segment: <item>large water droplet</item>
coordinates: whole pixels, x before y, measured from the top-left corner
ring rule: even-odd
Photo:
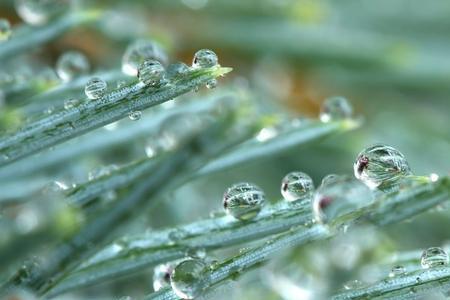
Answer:
[[[346,119],[352,116],[353,111],[352,107],[346,98],[342,97],[331,97],[326,99],[322,105],[320,115],[320,120],[323,122],[328,122],[338,120]]]
[[[107,87],[107,86],[106,82],[101,79],[97,77],[93,77],[95,78],[92,78],[86,83],[85,88],[85,93],[88,98],[92,100],[97,99],[102,97],[106,91]]]
[[[209,270],[203,260],[199,259],[188,259],[178,264],[174,269],[171,275],[170,280],[171,285],[173,290],[178,297],[185,299],[193,299],[199,296],[204,288],[203,277]]]
[[[133,111],[129,113],[129,119],[133,121],[136,121],[140,119],[142,115],[142,112],[140,111]]]
[[[393,266],[389,274],[389,277],[394,278],[392,277],[400,276],[406,273],[406,270],[404,266],[400,265],[395,265],[397,266]]]
[[[147,85],[155,87],[159,87],[162,83],[165,72],[165,70],[161,63],[157,60],[149,59],[150,60],[146,60],[139,66],[138,71],[138,77],[140,81]]]
[[[312,194],[314,190],[314,185],[312,180],[310,176],[305,173],[301,172],[291,172],[286,175],[282,180],[281,187],[281,193],[284,199],[288,201],[293,201],[306,199],[311,198]]]
[[[448,265],[449,261],[449,257],[446,251],[439,247],[431,247],[426,250],[422,253],[421,260],[421,264],[424,269],[432,268],[434,267]]]
[[[89,73],[90,66],[89,62],[86,56],[80,52],[76,51],[68,51],[61,55],[58,59],[56,65],[56,71],[59,77],[64,81],[69,81],[78,76]]]
[[[174,267],[175,267],[173,263],[167,263],[156,266],[154,269],[153,276],[153,287],[154,291],[158,291],[162,288],[170,286],[170,278],[171,274],[173,271]]]
[[[177,80],[183,78],[190,70],[190,68],[185,64],[181,62],[175,62],[177,63],[170,64],[167,68],[165,76],[166,79],[170,81]]]
[[[8,40],[10,37],[12,32],[10,22],[6,19],[0,18],[0,42]]]
[[[317,222],[324,223],[330,223],[354,211],[369,205],[373,203],[373,195],[369,188],[357,180],[346,176],[341,176],[339,179],[322,186],[318,188],[314,196],[313,205],[314,218]]]
[[[265,202],[265,195],[263,191],[257,186],[253,184],[247,183],[239,183],[233,185],[225,191],[223,198],[223,205],[227,213],[231,215],[237,219],[244,220],[249,220],[257,216],[261,210]]]
[[[146,60],[150,59],[159,61],[164,65],[166,65],[168,60],[167,55],[160,45],[153,41],[149,40],[137,40],[128,46],[122,58],[122,71],[126,74],[132,76],[136,76],[138,73],[138,69],[141,64]]]
[[[379,144],[368,147],[359,153],[354,164],[354,176],[363,182],[372,189],[378,188],[383,190],[391,188],[398,184],[398,182],[406,176],[411,174],[410,168],[403,154],[394,148],[386,145]]]
[[[38,25],[46,23],[50,19],[61,15],[70,9],[72,2],[71,0],[15,0],[15,4],[16,10],[19,16],[27,23],[33,25]]]
[[[195,53],[193,60],[192,67],[197,68],[207,68],[216,66],[218,63],[218,58],[216,54],[212,51],[208,49],[201,49]]]

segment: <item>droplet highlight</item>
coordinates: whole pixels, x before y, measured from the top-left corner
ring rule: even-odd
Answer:
[[[56,66],[56,70],[57,74],[62,80],[66,82],[71,80],[77,77],[88,73],[90,69],[90,65],[88,60],[86,56],[80,52],[76,51],[68,51],[60,56],[57,61]]]
[[[239,183],[233,185],[226,190],[223,197],[223,206],[227,213],[237,219],[245,221],[255,218],[259,213],[265,203],[265,194],[262,189],[255,185],[250,183]]]
[[[369,188],[374,189],[388,190],[395,186],[406,176],[412,174],[408,162],[402,153],[393,147],[381,144],[376,144],[365,149],[359,153],[354,164],[354,173],[355,177],[365,183]]]
[[[177,63],[170,64],[167,68],[165,76],[167,80],[172,81],[178,80],[182,78],[188,74],[190,70],[189,66],[181,62],[175,62]]]
[[[95,78],[92,78],[86,83],[85,88],[85,93],[88,98],[92,100],[98,99],[102,97],[105,93],[107,88],[107,86],[106,82],[101,79],[97,77],[93,77]]]
[[[427,249],[422,253],[421,260],[421,264],[422,268],[426,269],[435,267],[448,265],[449,261],[449,257],[447,252],[443,249],[439,247],[432,247]]]
[[[297,172],[291,172],[286,175],[282,180],[281,187],[281,193],[284,199],[290,202],[293,201],[302,200],[311,198],[314,191],[314,186],[313,181],[309,175],[305,173],[295,171]]]
[[[351,105],[347,99],[343,97],[331,97],[324,100],[322,105],[320,113],[320,120],[323,122],[327,122],[346,119],[351,118],[353,113],[353,109]]]

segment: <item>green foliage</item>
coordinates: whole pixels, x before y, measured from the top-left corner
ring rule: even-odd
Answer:
[[[358,0],[244,1],[233,0],[127,1],[82,1],[66,9],[67,1],[54,5],[52,0],[24,10],[27,0],[0,3],[0,269],[0,299],[33,298],[114,299],[124,296],[139,299],[177,299],[190,293],[201,299],[421,299],[431,297],[446,299],[450,296],[450,270],[446,259],[428,266],[420,259],[424,249],[438,246],[448,252],[448,202],[450,198],[448,100],[450,66],[445,62],[450,45],[446,39],[450,24],[446,0],[435,0],[425,6],[418,0],[397,3],[387,0],[363,4]],[[304,192],[301,186],[294,187],[294,198],[280,199],[280,193],[299,182],[280,180],[291,171],[307,172],[315,184],[310,196],[295,199],[295,194]],[[188,259],[198,260],[192,274],[179,274],[182,280],[198,283],[180,291],[170,277],[179,262]],[[62,71],[59,56],[74,49],[90,62],[89,72],[73,61]],[[229,215],[228,197],[236,197],[233,209],[242,212],[253,205],[261,205],[243,221]],[[108,88],[94,97],[85,92],[86,83],[92,79]],[[153,268],[159,265],[163,269],[162,283],[151,288]],[[236,186],[259,186],[258,190],[232,189],[239,182],[255,183]],[[192,60],[191,67],[176,61]]]

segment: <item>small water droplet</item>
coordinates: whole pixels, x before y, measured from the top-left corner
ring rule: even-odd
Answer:
[[[257,216],[261,210],[265,202],[265,195],[263,191],[257,186],[253,184],[249,183],[239,183],[233,185],[225,191],[223,198],[223,205],[227,213],[237,219],[242,220],[249,220]]]
[[[94,180],[101,177],[110,175],[113,172],[119,169],[119,168],[117,165],[113,164],[112,165],[106,166],[102,166],[93,170],[88,173],[88,179],[89,181]]]
[[[434,267],[448,265],[449,261],[449,257],[446,251],[439,247],[431,247],[426,250],[422,253],[421,260],[421,264],[424,269],[432,268]]]
[[[151,137],[146,141],[145,148],[145,152],[147,156],[147,157],[151,158],[156,156],[159,152],[160,151],[160,147],[158,139],[155,137]]]
[[[365,149],[359,153],[354,164],[354,171],[355,177],[365,183],[369,188],[373,189],[377,188],[383,190],[394,188],[405,176],[412,174],[410,168],[403,154],[393,147],[381,144],[376,144]]]
[[[392,277],[400,276],[406,273],[406,270],[404,266],[400,265],[395,265],[397,266],[393,266],[389,274],[389,277],[394,278]]]
[[[170,277],[175,265],[174,263],[164,263],[166,264],[161,264],[159,265],[154,268],[153,277],[153,287],[154,291],[157,291],[165,287],[171,286],[170,285]]]
[[[272,139],[278,135],[278,132],[276,128],[274,127],[265,127],[260,130],[256,136],[256,140],[260,142],[265,142]]]
[[[293,201],[306,199],[311,198],[312,194],[314,190],[314,185],[312,180],[310,176],[305,173],[295,171],[297,172],[292,172],[287,174],[282,180],[281,187],[281,193],[284,199],[288,201]]]
[[[94,100],[102,97],[106,91],[107,87],[107,86],[106,82],[101,79],[97,77],[93,77],[95,78],[92,78],[86,83],[85,88],[85,93],[88,98],[92,100]]]
[[[61,79],[66,82],[71,80],[81,75],[87,74],[89,72],[90,66],[88,59],[85,55],[78,51],[67,51],[58,58],[56,65],[56,72]]]
[[[206,82],[206,87],[209,89],[213,89],[217,87],[217,83],[218,83],[216,79],[211,79]]]
[[[166,65],[168,60],[167,55],[160,45],[153,41],[149,40],[137,40],[128,46],[122,58],[122,71],[126,74],[132,76],[138,75],[138,69],[141,64],[146,60],[155,60],[162,63],[164,65]]]
[[[175,62],[177,63],[170,64],[167,68],[166,72],[165,77],[167,80],[172,81],[180,79],[184,77],[190,70],[190,68],[185,64],[181,62]]]
[[[64,109],[66,109],[67,110],[77,106],[79,104],[79,100],[75,99],[69,99],[64,101]]]
[[[204,284],[203,277],[209,270],[203,260],[199,259],[188,259],[178,264],[174,269],[170,277],[170,282],[173,290],[175,294],[181,298],[186,299],[193,299],[199,296],[204,288]]]
[[[151,59],[145,61],[138,67],[138,77],[140,81],[149,86],[156,87],[161,86],[163,78],[165,73],[165,69],[159,61]]]
[[[46,1],[38,0],[40,1],[32,0],[15,0],[15,4],[16,10],[19,16],[27,23],[33,25],[38,25],[43,24],[53,18],[61,15],[70,9],[72,2],[71,0],[44,0]]]
[[[429,176],[431,182],[435,182],[439,180],[439,175],[435,173],[431,173]]]
[[[7,19],[1,18],[0,19],[0,42],[8,40],[10,37],[12,32],[10,23]]]
[[[218,58],[216,54],[212,51],[208,49],[202,49],[198,51],[197,51],[194,56],[192,66],[194,68],[206,68],[213,67],[217,65],[218,65]]]
[[[322,105],[320,115],[320,120],[323,122],[327,122],[351,118],[353,111],[352,107],[346,98],[342,97],[331,97],[326,99]]]
[[[344,289],[346,290],[350,290],[360,288],[364,286],[364,285],[360,280],[354,279],[356,280],[351,280],[345,283],[344,284]]]
[[[142,115],[142,112],[140,111],[133,111],[129,113],[129,119],[133,121],[136,121],[140,119]]]
[[[313,211],[315,220],[320,223],[330,223],[356,210],[360,209],[373,203],[373,195],[369,188],[357,180],[343,175],[340,180],[329,183],[318,188],[314,196],[313,203]]]

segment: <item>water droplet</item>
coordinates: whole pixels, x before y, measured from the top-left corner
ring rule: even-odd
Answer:
[[[364,285],[360,280],[354,279],[356,280],[351,280],[345,283],[344,284],[344,289],[346,290],[350,290],[360,288],[364,286]]]
[[[239,183],[233,185],[225,191],[223,198],[223,205],[227,213],[231,215],[237,219],[244,220],[249,220],[257,216],[265,202],[265,195],[263,191],[257,186],[253,184],[247,183]]]
[[[330,223],[354,211],[369,205],[373,203],[373,195],[369,188],[357,180],[346,176],[342,176],[339,180],[329,183],[318,188],[314,196],[313,205],[314,219],[320,223]]]
[[[142,115],[142,112],[140,111],[133,111],[129,113],[129,119],[133,121],[136,121],[140,119]]]
[[[314,190],[314,185],[312,180],[310,176],[305,173],[301,172],[291,172],[286,175],[282,180],[281,187],[281,193],[284,199],[288,201],[293,201],[306,199],[311,198],[312,194]]]
[[[59,77],[64,81],[69,81],[78,76],[86,74],[89,72],[90,66],[89,62],[86,56],[80,52],[76,51],[68,51],[61,55],[58,59],[56,65],[56,71]]]
[[[206,83],[206,87],[209,89],[213,89],[217,87],[217,80],[215,79],[210,79],[212,80],[208,80]]]
[[[446,251],[439,247],[431,247],[426,250],[422,253],[421,260],[421,264],[424,269],[440,266],[448,265],[449,261],[449,257]]]
[[[392,277],[400,276],[406,273],[406,270],[404,266],[400,265],[395,265],[397,266],[393,266],[389,274],[389,277],[394,278]]]
[[[180,228],[181,229],[176,228],[172,230],[168,233],[168,238],[173,241],[175,241],[175,242],[185,238],[188,234],[185,230]]]
[[[368,147],[359,153],[354,164],[354,171],[355,177],[365,183],[369,188],[373,189],[377,188],[383,190],[391,188],[397,185],[404,176],[412,174],[410,168],[403,154],[394,148],[386,145],[379,144]]]
[[[327,175],[323,178],[321,182],[321,186],[329,184],[333,182],[338,181],[341,176],[340,176],[336,174],[329,174]]]
[[[150,86],[157,87],[161,86],[163,78],[165,73],[165,69],[164,68],[160,62],[156,60],[150,59],[151,60],[146,60],[139,66],[138,73],[137,77],[138,75],[139,80],[145,84]]]
[[[160,62],[164,65],[166,65],[168,60],[167,55],[160,45],[153,41],[149,40],[137,40],[128,46],[122,58],[122,71],[126,74],[132,76],[138,75],[138,69],[141,64],[146,60],[156,60]]]
[[[352,107],[346,98],[342,97],[331,97],[326,99],[322,105],[320,113],[320,120],[323,122],[327,122],[344,119],[351,118],[353,111]]]
[[[278,135],[278,132],[276,128],[274,127],[264,127],[266,128],[262,128],[255,137],[257,141],[261,142],[265,142],[272,139]]]
[[[181,62],[175,62],[177,63],[170,64],[167,68],[166,72],[165,77],[167,80],[172,81],[180,79],[184,77],[190,70],[190,68],[185,64]]]
[[[431,182],[435,182],[439,180],[439,175],[435,173],[431,173],[429,176]]]
[[[127,85],[127,82],[123,80],[121,80],[116,83],[116,87],[120,89],[121,88]]]
[[[0,19],[0,42],[8,40],[10,37],[12,32],[10,23],[7,19],[1,18]]]
[[[193,60],[192,67],[197,68],[206,68],[213,67],[217,65],[218,65],[218,58],[216,54],[212,51],[208,49],[201,49],[195,53]]]
[[[46,23],[47,21],[64,13],[70,9],[72,0],[37,0],[15,0],[15,4],[16,10],[19,16],[27,23],[33,25],[38,25]]]
[[[86,83],[85,88],[85,93],[88,98],[92,100],[94,100],[102,97],[106,91],[107,87],[107,86],[106,82],[101,79],[97,77],[93,77],[95,78],[92,78]]]
[[[165,287],[171,286],[170,285],[170,277],[172,272],[174,268],[174,263],[165,263],[167,264],[162,264],[157,266],[154,268],[153,277],[153,287],[154,291],[157,291]]]
[[[89,181],[94,180],[101,177],[110,175],[113,172],[119,169],[119,168],[117,165],[113,164],[112,165],[106,166],[102,166],[93,170],[88,173],[88,179]]]
[[[79,104],[79,100],[75,99],[69,99],[64,101],[64,109],[66,109],[67,110],[77,106]]]
[[[203,261],[199,259],[188,259],[178,264],[174,269],[171,275],[170,280],[171,285],[173,290],[178,297],[185,299],[193,299],[199,296],[204,288],[203,277],[208,271],[207,265]]]

